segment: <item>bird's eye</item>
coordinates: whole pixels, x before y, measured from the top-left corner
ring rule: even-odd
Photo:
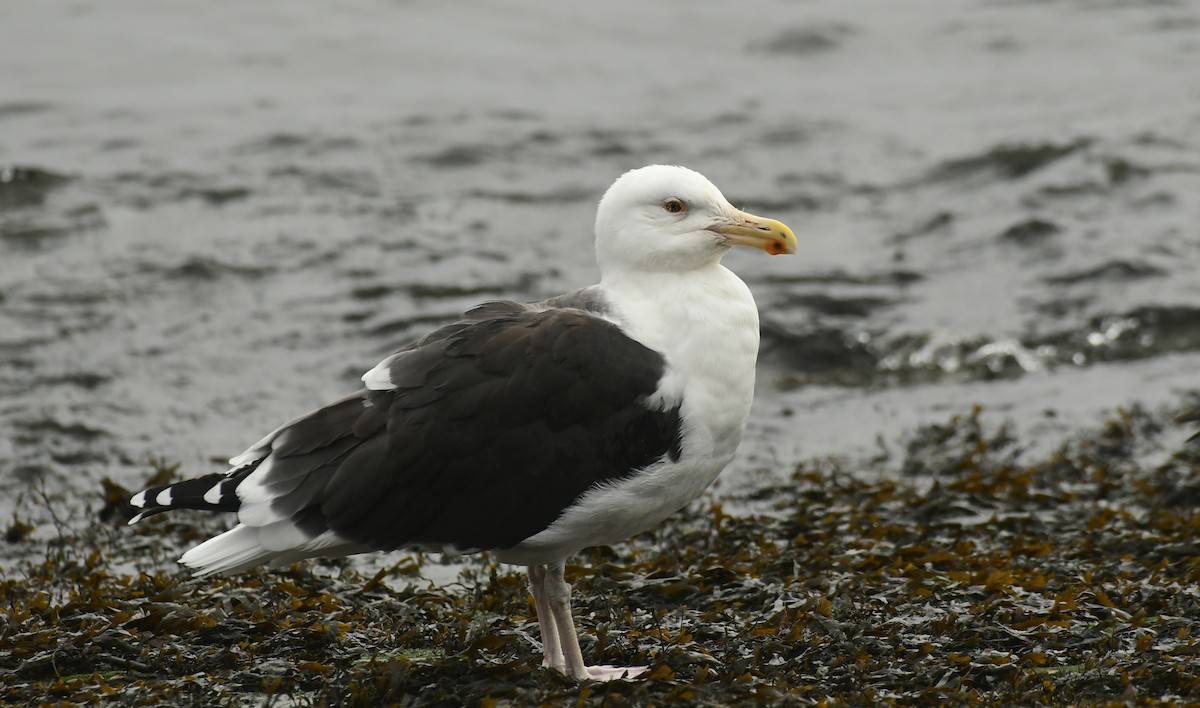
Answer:
[[[687,205],[680,199],[672,197],[665,200],[662,204],[662,208],[667,212],[673,214],[681,214],[687,210]]]

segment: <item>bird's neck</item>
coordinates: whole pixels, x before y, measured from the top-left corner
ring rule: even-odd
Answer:
[[[718,263],[685,273],[640,274],[603,278],[602,285],[622,324],[633,338],[664,355],[674,376],[679,377],[678,390],[687,387],[689,400],[684,401],[685,407],[696,406],[720,412],[712,416],[711,442],[713,455],[731,455],[741,434],[753,396],[755,368],[759,342],[758,312],[749,289],[736,275]]]
[[[605,274],[600,284],[627,323],[639,336],[649,338],[643,342],[662,352],[671,347],[666,338],[690,333],[700,335],[706,330],[715,334],[726,327],[751,328],[758,334],[758,313],[752,296],[746,285],[733,273],[717,262],[696,269],[679,272],[672,271]]]

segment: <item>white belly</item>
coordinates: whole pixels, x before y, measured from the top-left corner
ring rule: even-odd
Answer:
[[[680,462],[660,462],[644,470],[636,476],[590,490],[549,527],[512,548],[493,552],[494,557],[504,562],[528,565],[550,563],[574,554],[586,547],[618,543],[659,523],[697,497],[710,485],[728,461],[712,459],[700,464]]]

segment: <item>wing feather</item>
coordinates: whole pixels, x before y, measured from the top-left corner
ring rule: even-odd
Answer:
[[[416,544],[478,549],[510,547],[547,527],[591,487],[628,476],[665,457],[679,458],[681,441],[679,406],[647,405],[669,368],[661,355],[625,335],[613,322],[577,309],[498,302],[485,304],[384,361],[369,374],[368,387],[281,427],[240,456],[236,493],[244,502],[239,529],[262,528],[260,536],[240,529],[221,543],[188,555],[191,563],[209,562],[216,569],[242,568],[266,558],[300,557],[326,548],[389,549]],[[243,548],[254,539],[270,545],[268,554]],[[231,496],[226,481],[220,508],[229,509]],[[219,551],[231,556],[223,560],[209,559]]]

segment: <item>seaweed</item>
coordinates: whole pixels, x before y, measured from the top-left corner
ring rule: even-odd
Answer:
[[[568,566],[585,655],[600,662],[650,665],[645,680],[580,684],[539,666],[536,617],[520,569],[483,560],[464,565],[459,582],[439,587],[413,577],[414,559],[364,575],[345,562],[316,563],[219,579],[189,579],[169,558],[216,528],[202,516],[169,515],[129,529],[111,507],[125,490],[109,479],[101,491],[105,511],[85,521],[65,521],[42,555],[0,578],[0,703],[74,702],[117,704],[479,705],[592,703],[724,705],[755,702],[839,705],[919,703],[982,704],[1152,704],[1200,701],[1200,444],[1171,445],[1167,414],[1131,407],[1032,460],[1006,427],[987,428],[976,409],[914,432],[898,476],[843,461],[806,461],[776,483],[750,491],[738,514],[708,496],[658,527],[618,547],[590,549]],[[35,543],[14,518],[9,543]],[[171,465],[158,462],[157,479],[176,474]]]

